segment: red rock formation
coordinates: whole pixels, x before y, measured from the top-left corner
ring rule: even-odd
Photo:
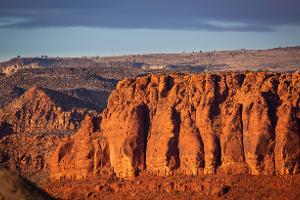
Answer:
[[[66,162],[70,163],[74,162],[85,162],[89,151],[93,152],[91,142],[87,143],[93,136],[102,133],[109,145],[110,164],[117,176],[122,178],[133,177],[143,171],[156,175],[168,176],[174,174],[196,175],[200,173],[208,174],[219,173],[226,173],[237,174],[241,173],[260,174],[295,174],[300,172],[300,74],[250,73],[221,73],[219,74],[198,74],[188,75],[182,74],[160,75],[151,75],[120,81],[118,85],[109,98],[108,105],[102,114],[101,127],[100,133],[89,133],[90,136],[84,139],[78,139],[82,143],[75,144],[76,137],[59,150],[69,157]],[[78,147],[84,155],[83,158],[76,157]],[[93,164],[84,165],[85,170],[92,168]],[[92,153],[94,161],[98,156]],[[83,126],[82,131],[90,130]]]
[[[66,141],[62,141],[59,145],[53,156],[48,161],[51,171],[51,177],[54,179],[67,178],[80,179],[96,173],[103,167],[109,163],[109,158],[108,143],[102,138],[100,133],[93,133],[98,129],[99,123],[98,118],[94,118],[89,115],[87,115],[82,123],[81,127],[76,134],[71,137],[66,139]]]
[[[1,199],[5,200],[12,199],[24,200],[33,199],[46,200],[50,200],[54,199],[48,194],[44,191],[39,188],[33,183],[29,181],[17,174],[18,173],[8,171],[3,169],[0,169],[0,185],[1,183],[0,191],[0,195]]]
[[[61,130],[73,130],[78,127],[87,111],[82,102],[76,99],[53,90],[36,87],[33,87],[18,98],[9,103],[4,109],[0,110],[0,132],[6,133],[9,129],[12,132],[20,133],[27,132],[33,132]]]
[[[299,81],[299,74],[290,74],[284,76],[284,81],[280,81],[278,87],[278,95],[281,103],[277,109],[276,115],[278,119],[277,120],[275,131],[275,154],[276,172],[279,174],[294,174],[299,173],[300,169],[300,117],[300,104]]]
[[[61,139],[52,133],[48,135],[42,134],[30,135],[32,134],[13,134],[5,136],[0,138],[0,168],[5,168],[18,171],[22,176],[29,178],[33,180],[39,180],[47,178],[44,173],[48,174],[49,167],[46,161],[49,156],[55,151],[60,140]]]

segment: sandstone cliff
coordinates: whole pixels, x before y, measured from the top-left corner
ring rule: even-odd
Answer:
[[[86,162],[87,155],[83,160],[77,156],[75,150],[81,151],[87,148],[86,154],[93,155],[93,161],[100,158],[95,152],[94,147],[90,146],[93,135],[101,134],[107,143],[110,164],[118,177],[133,177],[144,171],[150,174],[165,176],[176,174],[196,175],[200,174],[227,173],[234,174],[243,173],[272,175],[273,174],[295,174],[300,172],[300,74],[254,73],[222,73],[218,74],[194,74],[148,75],[140,78],[121,80],[110,96],[107,107],[103,112],[100,127],[95,133],[91,133],[90,126],[83,125],[80,132],[88,133],[87,139],[77,139],[82,142],[76,142],[76,137],[58,150],[58,164],[60,159],[60,155],[72,151],[68,157],[67,162]],[[96,164],[87,164],[86,168],[90,168]],[[60,166],[61,172],[66,168]],[[88,145],[82,145],[88,141]],[[57,168],[57,164],[52,170]]]
[[[19,133],[28,132],[40,132],[60,130],[73,130],[78,127],[88,110],[84,104],[84,103],[77,99],[54,90],[40,88],[38,87],[33,87],[22,95],[11,102],[0,111],[0,136],[13,132]]]
[[[99,118],[94,118],[87,114],[82,123],[81,127],[76,134],[66,139],[60,143],[57,149],[52,157],[48,161],[51,171],[51,178],[54,179],[66,178],[79,179],[87,177],[91,175],[99,174],[100,170],[103,172],[106,168],[110,169],[109,160],[109,154],[108,145],[107,141],[103,137],[101,133],[95,131],[99,130]]]

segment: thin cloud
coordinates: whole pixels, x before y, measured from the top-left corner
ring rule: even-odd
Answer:
[[[212,0],[208,1],[198,0],[143,0],[112,0],[108,1],[94,0],[87,1],[79,0],[45,0],[41,1],[29,0],[25,1],[11,0],[2,3],[0,10],[0,22],[6,19],[22,19],[3,24],[0,27],[11,28],[29,28],[52,27],[73,27],[77,26],[92,27],[121,28],[169,29],[188,30],[236,31],[274,31],[277,27],[286,25],[295,26],[300,26],[300,13],[298,9],[300,6],[300,1],[296,0],[254,0],[250,1],[232,0]]]

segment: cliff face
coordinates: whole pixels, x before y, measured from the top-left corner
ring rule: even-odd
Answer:
[[[105,171],[105,167],[106,168],[110,169],[109,160],[109,153],[107,140],[103,138],[102,134],[95,131],[99,130],[99,118],[94,118],[87,114],[83,121],[80,129],[72,136],[61,142],[51,158],[50,158],[48,162],[51,170],[51,179],[57,179],[64,178],[79,179],[87,177],[90,175],[94,175],[99,173]]]
[[[102,114],[102,118],[99,131],[108,143],[110,164],[118,177],[133,177],[143,171],[156,175],[168,176],[174,174],[184,174],[189,175],[221,173],[236,174],[240,173],[261,174],[295,174],[300,172],[300,74],[246,73],[222,73],[220,74],[199,74],[187,75],[183,74],[161,75],[150,75],[133,79],[128,79],[120,82],[110,96],[107,107]]]
[[[33,87],[19,97],[14,100],[1,110],[0,111],[0,136],[12,132],[20,133],[27,132],[51,131],[56,130],[73,130],[78,127],[84,116],[88,110],[82,102],[72,97],[56,91],[37,87]]]

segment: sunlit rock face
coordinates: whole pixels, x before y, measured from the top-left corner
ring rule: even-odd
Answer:
[[[220,173],[231,174],[247,173],[256,175],[291,174],[299,173],[300,163],[300,74],[258,73],[233,73],[204,74],[185,74],[151,75],[120,81],[110,96],[107,107],[102,114],[99,130],[92,131],[87,138],[100,134],[106,146],[100,148],[106,153],[100,153],[110,157],[106,160],[117,176],[121,178],[130,178],[145,172],[153,175],[168,176],[175,174],[195,175]],[[93,145],[85,147],[74,142],[72,147],[96,149]],[[99,155],[93,150],[93,159],[97,160]],[[82,158],[71,156],[77,162],[81,162]],[[94,168],[95,164],[85,166],[85,168]],[[83,125],[81,129],[85,129]]]
[[[5,134],[14,133],[31,133],[40,132],[63,131],[74,130],[79,127],[81,122],[88,111],[83,102],[77,99],[57,91],[37,87],[33,87],[11,102],[2,109],[0,109],[0,131]]]
[[[109,147],[107,141],[103,137],[101,133],[95,131],[99,129],[99,118],[93,117],[89,115],[86,115],[85,119],[82,121],[81,128],[72,136],[59,143],[58,147],[52,156],[47,161],[49,165],[51,171],[50,175],[52,179],[70,178],[71,179],[80,179],[85,178],[91,175],[99,174],[102,168],[109,167]]]

